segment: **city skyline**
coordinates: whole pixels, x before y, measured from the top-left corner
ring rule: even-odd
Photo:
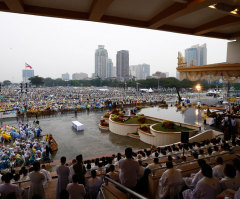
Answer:
[[[115,25],[100,23],[35,16],[0,12],[1,35],[0,40],[1,43],[0,50],[1,55],[0,60],[1,73],[0,74],[0,81],[9,80],[13,82],[20,82],[22,78],[21,75],[25,62],[29,63],[35,71],[35,75],[43,77],[60,78],[62,74],[67,72],[71,74],[77,72],[87,73],[90,78],[94,72],[94,52],[98,44],[104,45],[108,51],[108,57],[112,59],[114,67],[117,64],[115,58],[118,51],[124,49],[129,50],[129,65],[137,65],[145,62],[151,66],[151,72],[162,71],[169,72],[170,76],[175,76],[177,64],[177,53],[197,43],[206,43],[208,47],[208,64],[218,63],[226,61],[227,40],[214,39],[203,37],[186,35],[174,33]]]

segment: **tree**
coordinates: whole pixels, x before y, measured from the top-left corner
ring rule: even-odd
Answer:
[[[44,83],[44,78],[37,76],[36,76],[29,78],[29,79],[31,83],[32,84],[38,86],[45,84]]]
[[[12,84],[11,81],[7,80],[6,80],[4,81],[3,82],[3,86],[7,86]]]

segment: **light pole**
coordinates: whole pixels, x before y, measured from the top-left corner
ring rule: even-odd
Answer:
[[[136,82],[137,91],[139,91],[139,84],[140,83]]]
[[[200,97],[201,85],[199,84],[198,83],[195,87],[198,92],[198,98],[200,102]]]

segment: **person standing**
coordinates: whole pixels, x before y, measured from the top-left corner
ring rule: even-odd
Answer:
[[[52,178],[50,172],[46,170],[46,167],[43,163],[42,167],[43,168],[39,171],[44,174],[45,178],[43,182],[43,187],[46,188],[48,187],[48,182],[52,180]]]
[[[32,198],[32,196],[37,195],[43,199],[45,199],[45,194],[43,186],[43,181],[45,180],[45,176],[40,171],[40,163],[36,161],[33,164],[33,169],[34,171],[29,174],[30,181],[31,181],[29,190],[28,194],[28,198]]]
[[[84,165],[83,163],[83,159],[81,154],[76,157],[77,163],[73,165],[73,168],[74,172],[78,177],[78,183],[81,184],[85,185],[85,179],[84,175],[86,174],[86,170]]]
[[[71,199],[84,199],[84,197],[86,193],[86,191],[83,185],[82,184],[78,184],[78,177],[75,173],[72,177],[72,183],[70,183],[68,184],[66,189],[68,192],[70,197],[68,198]]]
[[[0,195],[2,199],[4,199],[8,196],[10,195],[8,194],[14,193],[14,195],[15,195],[17,199],[21,199],[22,191],[17,185],[14,185],[10,183],[12,176],[12,174],[11,173],[7,173],[2,176],[2,180],[6,183],[5,184],[1,184],[0,187]]]
[[[61,160],[61,165],[57,167],[56,171],[58,176],[58,179],[56,191],[56,198],[59,199],[61,191],[64,190],[66,190],[66,188],[69,182],[69,174],[70,172],[68,167],[66,166],[65,165],[66,161],[66,157],[62,156],[64,157],[61,157],[60,162]]]
[[[135,189],[136,185],[137,185],[137,181],[139,170],[139,163],[136,161],[132,159],[132,148],[126,148],[125,151],[126,159],[121,159],[118,164],[119,170],[120,168],[120,172],[119,176],[121,184],[128,187],[128,188]]]

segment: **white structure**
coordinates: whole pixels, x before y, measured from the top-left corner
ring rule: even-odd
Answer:
[[[145,80],[149,75],[150,77],[150,65],[146,64],[140,64],[138,65],[134,65],[130,66],[130,74],[131,76],[136,78],[136,80]]]
[[[34,70],[30,69],[23,69],[22,72],[22,76],[23,82],[28,83],[29,82],[29,78],[34,77]]]
[[[95,52],[95,75],[96,79],[98,77],[102,79],[106,79],[108,76],[108,53],[106,49],[104,49],[104,45],[98,45],[98,48]]]
[[[84,73],[73,73],[72,76],[72,80],[83,80],[88,78],[88,74]]]
[[[84,130],[84,125],[81,123],[77,121],[72,121],[72,127],[76,129],[77,131]]]
[[[70,77],[68,73],[64,73],[66,74],[62,74],[62,80],[67,81],[71,78]]]
[[[201,45],[201,46],[197,44],[198,45],[195,45],[191,47],[186,49],[185,52],[185,57],[187,64],[187,66],[190,66],[191,64],[192,62],[192,64],[197,66],[200,65],[207,65],[207,49],[206,44]]]

